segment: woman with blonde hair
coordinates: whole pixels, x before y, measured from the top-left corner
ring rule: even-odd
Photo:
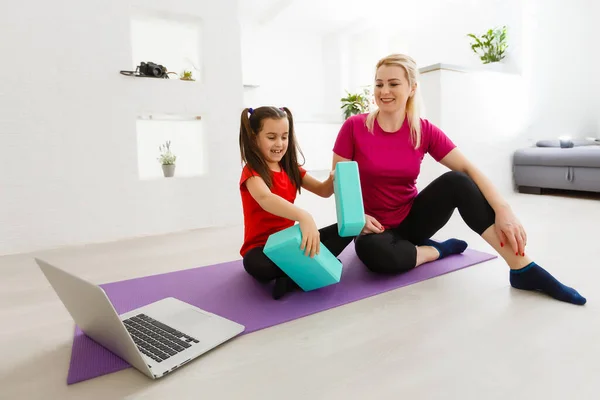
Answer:
[[[418,69],[414,60],[407,55],[393,54],[379,60],[376,66],[374,95],[377,109],[371,113],[352,116],[341,127],[333,149],[333,169],[337,162],[352,160],[358,162],[367,223],[355,241],[356,254],[371,271],[390,274],[402,273],[428,262],[463,252],[468,244],[461,240],[451,239],[440,243],[430,240],[432,236],[447,223],[456,208],[468,226],[482,237],[503,257],[510,269],[510,283],[515,288],[543,292],[559,300],[580,305],[585,304],[586,299],[575,290],[562,284],[525,254],[527,239],[526,232],[508,205],[491,183],[458,149],[454,143],[439,128],[420,116],[419,104]],[[436,179],[419,193],[416,186],[422,160],[426,153],[451,170]]]

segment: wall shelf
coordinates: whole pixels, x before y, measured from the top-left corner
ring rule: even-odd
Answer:
[[[165,66],[169,72],[174,72],[180,75],[185,70],[191,70],[196,82],[202,81],[201,59],[202,53],[202,22],[200,18],[183,15],[159,13],[135,7],[130,20],[131,46],[131,55],[134,68],[142,62],[150,61]]]
[[[184,115],[150,114],[159,118],[148,118],[149,114],[139,115],[136,121],[138,160],[138,176],[142,180],[163,178],[162,168],[158,159],[160,155],[159,146],[167,141],[171,141],[171,150],[177,158],[176,162],[175,177],[186,177],[201,176],[207,173],[207,159],[205,137],[203,127],[203,122],[194,116]]]
[[[163,113],[147,113],[138,115],[137,120],[157,121],[199,121],[202,119],[200,115],[183,115]]]

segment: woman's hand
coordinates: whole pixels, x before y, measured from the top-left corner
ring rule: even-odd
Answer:
[[[525,247],[527,243],[527,236],[523,227],[510,208],[506,207],[501,207],[496,212],[495,226],[496,232],[500,240],[502,246],[509,244],[518,256],[519,255],[524,256],[525,252]]]
[[[366,222],[361,232],[361,234],[362,234],[382,233],[384,231],[384,227],[373,217],[366,214],[365,213],[365,218]]]
[[[320,233],[313,218],[309,213],[305,213],[301,219],[299,220],[299,224],[302,235],[302,240],[300,248],[301,250],[305,250],[305,255],[307,256],[310,254],[311,259],[315,254],[319,254],[320,250]]]

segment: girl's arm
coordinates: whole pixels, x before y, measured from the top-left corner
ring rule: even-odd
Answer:
[[[270,213],[290,220],[297,221],[310,216],[306,211],[298,207],[270,191],[263,179],[257,176],[254,176],[247,179],[245,183],[248,190],[252,196],[264,210]]]
[[[264,210],[280,217],[299,222],[302,235],[302,241],[300,249],[305,251],[305,255],[309,255],[312,257],[320,252],[320,234],[313,218],[309,213],[277,195],[273,194],[269,189],[263,179],[257,176],[254,176],[247,179],[245,183],[247,188],[251,195]]]
[[[307,190],[321,197],[327,198],[331,196],[334,192],[333,179],[334,174],[332,170],[329,175],[328,179],[322,182],[309,175],[307,172],[302,180],[302,187]]]

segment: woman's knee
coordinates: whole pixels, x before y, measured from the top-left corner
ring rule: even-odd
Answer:
[[[477,185],[469,175],[460,171],[450,171],[445,173],[442,177],[449,187],[448,190],[459,198],[466,199],[469,201],[476,199],[486,201]]]
[[[447,182],[455,188],[468,188],[470,189],[474,187],[477,188],[474,182],[471,177],[467,174],[461,171],[448,171],[441,176],[442,179]]]
[[[405,240],[397,241],[385,232],[380,234],[360,235],[355,242],[355,251],[357,256],[366,267],[372,272],[390,274],[395,274],[405,272],[414,268],[416,264],[416,248],[409,242]]]
[[[470,176],[463,172],[455,171],[451,171],[444,174],[444,177],[450,186],[449,192],[453,194],[461,215],[470,228],[480,235],[490,226],[494,223],[495,217],[495,213],[487,200],[477,185]]]
[[[355,251],[359,259],[368,267],[367,263],[372,257],[374,243],[372,235],[361,235],[355,238]]]

